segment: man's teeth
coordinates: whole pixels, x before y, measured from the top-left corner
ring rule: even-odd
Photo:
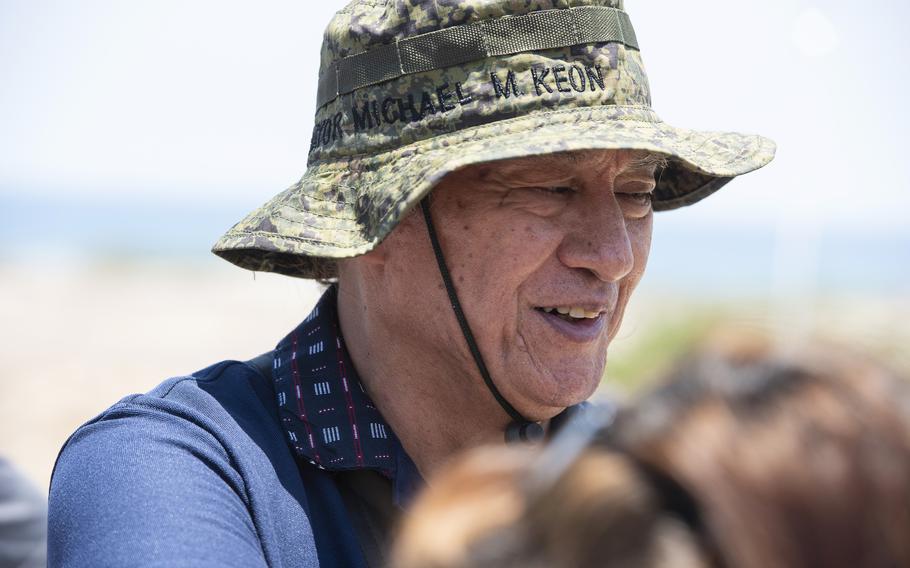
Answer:
[[[601,311],[590,311],[577,307],[558,307],[554,308],[542,308],[544,312],[549,313],[556,312],[561,315],[567,315],[572,318],[579,319],[594,319],[600,316]]]

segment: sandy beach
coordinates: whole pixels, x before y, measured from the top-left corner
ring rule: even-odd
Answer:
[[[305,315],[318,298],[319,290],[315,284],[264,274],[253,274],[214,263],[198,265],[95,266],[77,270],[6,267],[0,270],[0,438],[0,452],[12,458],[35,482],[46,488],[56,452],[75,428],[127,394],[146,391],[170,376],[186,374],[223,359],[246,359],[268,350]]]

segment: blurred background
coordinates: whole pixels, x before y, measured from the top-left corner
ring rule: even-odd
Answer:
[[[246,359],[272,348],[309,310],[320,292],[317,284],[232,268],[207,252],[219,235],[248,211],[297,180],[304,170],[312,123],[321,30],[342,1],[115,0],[0,0],[0,450],[46,490],[56,452],[76,427],[127,394],[147,390],[169,376],[188,373],[225,358]],[[618,397],[641,386],[706,333],[771,333],[784,348],[796,349],[808,339],[835,341],[910,372],[910,241],[908,175],[903,146],[910,116],[906,110],[908,41],[903,28],[910,10],[906,2],[826,0],[700,0],[692,2],[629,0],[626,7],[635,23],[654,94],[654,107],[664,120],[679,126],[761,133],[778,141],[778,158],[767,168],[742,178],[694,208],[657,215],[650,267],[612,350],[603,389]]]

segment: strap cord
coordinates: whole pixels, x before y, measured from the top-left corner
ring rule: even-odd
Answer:
[[[474,360],[487,387],[501,407],[515,422],[523,425],[531,422],[518,412],[505,398],[499,391],[492,380],[462,309],[446,264],[429,209],[429,196],[421,199],[421,207],[438,267],[445,285],[452,307]]]

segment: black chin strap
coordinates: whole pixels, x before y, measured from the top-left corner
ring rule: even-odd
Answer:
[[[492,380],[460,304],[440,246],[429,209],[429,199],[427,195],[421,202],[421,207],[434,253],[451,305],[468,346],[485,384],[495,399],[512,420],[505,432],[506,441],[510,443],[522,441],[536,441],[542,439],[544,435],[543,427],[538,423],[528,420],[511,405],[500,392]]]

